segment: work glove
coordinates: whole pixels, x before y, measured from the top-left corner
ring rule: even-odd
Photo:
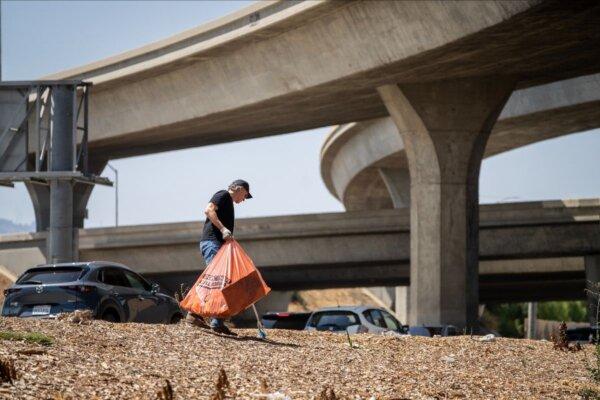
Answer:
[[[234,238],[231,231],[225,227],[224,226],[221,230],[222,235],[224,240],[226,241]]]

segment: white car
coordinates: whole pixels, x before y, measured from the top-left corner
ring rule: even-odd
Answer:
[[[407,326],[403,326],[392,314],[382,308],[370,306],[340,306],[338,307],[332,307],[322,308],[312,313],[307,322],[305,330],[328,331],[334,332],[363,333],[383,333],[389,331],[405,334],[407,330]]]

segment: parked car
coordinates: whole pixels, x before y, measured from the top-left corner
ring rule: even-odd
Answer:
[[[575,328],[567,329],[566,334],[568,342],[574,342],[583,344],[588,343],[596,343],[598,336],[600,336],[600,327],[581,327]]]
[[[393,331],[399,333],[406,333],[407,327],[402,325],[392,314],[381,308],[369,306],[341,306],[339,307],[333,307],[323,308],[313,312],[306,324],[306,330],[358,333],[382,333],[388,331]]]
[[[177,323],[183,315],[175,298],[159,292],[158,284],[152,285],[141,276],[124,265],[107,262],[94,261],[94,262],[42,265],[26,270],[15,283],[4,291],[5,299],[2,311],[2,316],[29,317],[51,317],[57,314],[82,309],[92,310],[93,317],[114,322]]]
[[[302,313],[298,312],[268,312],[262,316],[261,320],[264,327],[268,329],[279,329],[302,330],[304,329],[311,314],[310,312],[306,312]]]
[[[440,336],[456,336],[460,334],[458,330],[455,326],[451,325],[447,325],[429,326],[422,325],[420,326],[412,326],[408,329],[408,333],[412,336],[423,336],[427,337]]]

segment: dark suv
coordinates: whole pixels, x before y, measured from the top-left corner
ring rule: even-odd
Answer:
[[[177,323],[182,317],[182,313],[176,300],[170,296],[160,293],[157,284],[151,285],[141,276],[125,266],[116,263],[93,261],[95,262],[43,265],[31,268],[24,272],[13,285],[4,291],[5,299],[2,311],[2,316],[29,317],[51,317],[59,313],[83,309],[91,310],[95,318],[116,322]]]

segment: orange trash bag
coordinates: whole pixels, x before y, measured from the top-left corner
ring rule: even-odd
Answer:
[[[187,294],[185,298],[180,302],[180,306],[184,309],[195,314],[205,317],[227,318],[237,314],[244,310],[268,294],[271,290],[266,284],[250,258],[236,240],[230,240],[224,244]]]

